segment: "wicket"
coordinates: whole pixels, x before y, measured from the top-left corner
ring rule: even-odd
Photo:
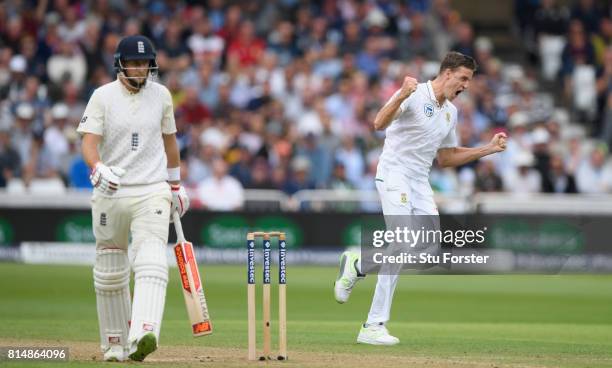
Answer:
[[[278,281],[279,309],[278,313],[279,335],[279,351],[278,360],[287,360],[286,308],[286,242],[285,233],[281,232],[251,232],[247,234],[247,248],[248,252],[247,265],[248,323],[248,360],[256,360],[256,319],[255,274],[255,242],[256,238],[263,238],[263,354],[258,360],[266,360],[271,359],[270,355],[271,351],[270,300],[270,285],[271,279],[270,274],[271,258],[270,260],[271,246],[270,237],[278,237],[279,267]]]

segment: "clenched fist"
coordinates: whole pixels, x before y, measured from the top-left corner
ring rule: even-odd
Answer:
[[[402,86],[400,90],[400,98],[404,99],[408,97],[416,90],[418,83],[416,79],[409,76],[405,76]]]
[[[501,152],[505,150],[506,149],[507,141],[507,136],[505,133],[501,132],[494,135],[490,142],[490,146],[493,153]]]

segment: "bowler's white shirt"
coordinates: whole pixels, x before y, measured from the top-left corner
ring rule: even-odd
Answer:
[[[171,96],[167,88],[158,83],[150,81],[137,93],[130,93],[117,79],[96,89],[90,99],[78,128],[78,133],[90,133],[103,136],[98,149],[102,163],[108,166],[119,166],[127,171],[121,179],[121,187],[113,197],[142,195],[161,188],[167,180],[167,162],[162,135],[175,133],[176,129]]]
[[[385,130],[386,135],[383,149],[379,163],[389,170],[406,174],[412,179],[423,181],[427,181],[430,169],[439,148],[457,147],[458,143],[456,134],[457,116],[457,108],[447,99],[441,106],[437,103],[430,80],[428,82],[418,84],[415,91],[401,103],[399,115]],[[394,96],[398,94],[398,90]]]

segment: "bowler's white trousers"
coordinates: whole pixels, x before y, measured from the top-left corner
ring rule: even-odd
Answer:
[[[406,174],[379,164],[376,177],[376,186],[382,204],[383,216],[439,215],[433,197],[433,192],[427,178],[413,179]],[[385,274],[379,273],[376,286],[370,310],[366,324],[386,323],[389,319],[393,297],[399,276],[398,274]]]

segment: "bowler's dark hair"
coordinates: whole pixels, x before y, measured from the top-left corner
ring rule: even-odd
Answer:
[[[447,53],[442,62],[440,66],[439,74],[440,74],[447,69],[449,69],[452,71],[460,67],[464,67],[473,70],[471,71],[476,71],[477,67],[476,61],[471,57],[455,51],[452,51]]]

